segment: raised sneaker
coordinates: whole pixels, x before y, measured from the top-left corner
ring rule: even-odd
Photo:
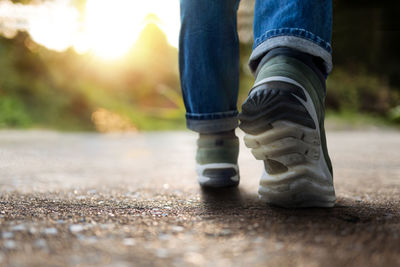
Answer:
[[[265,166],[258,191],[260,198],[271,204],[286,207],[333,207],[336,199],[334,188],[332,167],[327,148],[324,125],[325,78],[313,67],[311,59],[309,62],[303,60],[303,56],[292,56],[278,53],[269,57],[257,71],[255,83],[242,107],[242,111],[239,116],[241,129],[246,133],[244,139],[246,146],[250,148],[256,159],[263,161]]]

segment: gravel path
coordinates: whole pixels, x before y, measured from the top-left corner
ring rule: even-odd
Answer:
[[[195,135],[188,132],[148,133],[127,135],[71,134],[42,131],[0,131],[0,266],[126,266],[139,265],[164,266],[168,265],[203,266],[322,266],[400,266],[400,132],[388,130],[359,131],[333,131],[328,133],[328,140],[335,171],[335,184],[338,201],[334,209],[310,209],[294,210],[271,207],[258,200],[256,193],[262,164],[254,160],[245,146],[241,147],[240,163],[242,180],[239,189],[203,192],[197,187],[194,169]]]

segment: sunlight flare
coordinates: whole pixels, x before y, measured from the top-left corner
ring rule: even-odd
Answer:
[[[166,34],[168,41],[172,46],[177,47],[180,23],[179,18],[179,0],[173,0],[87,0],[84,13],[80,14],[76,8],[67,0],[47,1],[29,5],[15,4],[8,0],[0,0],[0,34],[10,38],[19,30],[27,31],[35,42],[53,50],[62,51],[72,46],[79,53],[92,53],[104,59],[117,59],[125,55],[134,44],[144,27],[149,23],[154,23]],[[152,14],[151,18],[149,21],[149,14]]]

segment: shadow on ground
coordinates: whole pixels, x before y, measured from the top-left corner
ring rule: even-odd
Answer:
[[[219,214],[224,213],[230,214],[234,210],[243,210],[247,209],[252,210],[255,216],[262,215],[263,221],[276,217],[287,216],[293,216],[299,220],[305,218],[309,219],[312,218],[326,222],[337,220],[349,223],[371,223],[376,221],[381,223],[383,221],[397,223],[400,221],[400,202],[392,201],[389,203],[380,203],[361,201],[355,201],[354,199],[339,197],[336,204],[333,208],[307,208],[295,209],[281,208],[277,206],[267,204],[259,199],[256,194],[250,194],[245,191],[238,188],[228,188],[224,189],[201,189],[201,199],[204,204],[204,209],[211,213],[215,212]],[[270,217],[263,217],[269,213]]]
[[[221,190],[202,190],[201,195],[204,207],[200,215],[207,220],[214,216],[215,220],[226,227],[232,229],[236,229],[235,233],[241,232],[246,236],[263,236],[267,238],[272,238],[278,242],[282,242],[288,246],[300,246],[307,250],[312,251],[324,248],[324,253],[315,253],[315,257],[326,266],[349,265],[370,265],[375,262],[387,266],[394,266],[399,262],[400,244],[399,234],[400,212],[400,202],[390,201],[383,202],[354,200],[349,198],[339,197],[334,208],[317,208],[287,209],[269,205],[258,199],[257,194],[251,194],[237,188]]]

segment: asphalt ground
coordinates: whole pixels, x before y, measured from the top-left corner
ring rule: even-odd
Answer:
[[[44,131],[0,131],[0,266],[241,266],[245,265],[260,266],[400,266],[400,132],[393,130],[328,131],[328,144],[334,167],[334,179],[338,201],[333,209],[284,209],[267,205],[257,198],[258,183],[263,165],[253,159],[248,149],[242,143],[240,158],[241,183],[239,188],[220,191],[201,191],[197,185],[194,164],[195,144],[196,136],[189,132],[173,132],[126,134],[66,133]]]

